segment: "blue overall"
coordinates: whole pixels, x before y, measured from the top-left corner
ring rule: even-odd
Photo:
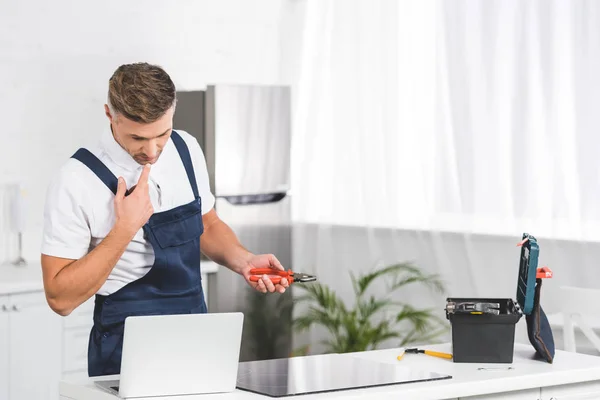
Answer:
[[[129,316],[201,313],[206,313],[207,309],[201,284],[200,265],[200,237],[204,229],[202,218],[201,203],[189,150],[180,135],[173,131],[171,137],[185,168],[195,199],[190,202],[167,211],[154,213],[143,227],[144,236],[154,250],[155,261],[149,272],[143,277],[128,284],[119,290],[106,296],[96,294],[92,329],[90,333],[88,352],[88,376],[120,374],[124,321]],[[111,191],[116,194],[118,181],[114,175],[102,162],[86,149],[79,149],[72,157],[77,159],[90,168]]]

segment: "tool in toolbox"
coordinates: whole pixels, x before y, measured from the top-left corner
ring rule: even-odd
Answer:
[[[499,315],[500,311],[500,303],[486,302],[453,302],[451,301],[447,303],[446,309],[448,313],[452,313],[479,314],[490,314]]]
[[[429,350],[414,348],[408,348],[410,349],[405,349],[404,352],[397,357],[398,360],[401,360],[406,353],[419,354],[424,354],[440,358],[448,359],[452,359],[452,354],[451,354],[440,352]]]
[[[267,275],[271,280],[274,284],[278,284],[283,278],[287,278],[288,284],[292,284],[294,282],[302,283],[316,281],[316,276],[303,273],[295,273],[290,270],[285,271],[283,270],[278,270],[271,268],[255,268],[250,270],[250,275],[249,280],[254,282],[258,282],[263,275]]]

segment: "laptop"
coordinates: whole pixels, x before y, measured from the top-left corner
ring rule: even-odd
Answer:
[[[140,397],[167,396],[231,392],[235,390],[239,361],[243,323],[243,314],[238,312],[216,313],[146,316],[132,316],[125,319],[121,369],[119,380],[96,380],[95,385],[123,399],[132,399]]]

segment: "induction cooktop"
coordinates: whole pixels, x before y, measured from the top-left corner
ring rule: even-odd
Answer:
[[[446,379],[453,377],[433,372],[416,370],[401,365],[401,361],[397,364],[387,364],[343,354],[330,354],[325,355],[242,362],[238,366],[237,389],[244,390],[272,397],[280,397],[373,387],[378,386],[403,384]]]

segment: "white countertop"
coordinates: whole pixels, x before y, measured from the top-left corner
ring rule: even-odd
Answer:
[[[21,267],[10,264],[4,264],[0,265],[0,295],[12,294],[44,290],[43,283],[41,265],[40,261],[27,261],[28,265]],[[207,274],[218,272],[219,265],[210,260],[204,261],[201,261],[201,272]]]
[[[27,266],[15,266],[11,264],[4,264],[0,265],[0,295],[37,291],[43,290],[43,285],[41,265],[40,261],[27,261]]]
[[[444,399],[488,394],[600,380],[600,357],[557,351],[554,363],[550,364],[533,359],[534,351],[530,345],[516,344],[513,364],[462,364],[421,354],[406,354],[401,361],[396,360],[400,349],[390,349],[348,354],[343,356],[364,358],[397,365],[408,366],[417,370],[424,370],[451,375],[453,379],[376,387],[365,389],[348,390],[301,396],[303,400],[326,399],[376,399],[380,400],[404,398],[419,399]],[[70,399],[103,400],[113,400],[117,397],[96,388],[91,378],[81,381],[60,383],[60,394]],[[230,393],[180,396],[160,397],[161,400],[174,400],[178,399],[195,400],[228,400],[269,399],[269,397],[239,390]],[[450,352],[451,348],[450,344],[427,346],[428,349]],[[108,376],[101,379],[117,379],[119,376]],[[479,370],[487,366],[489,370]]]

